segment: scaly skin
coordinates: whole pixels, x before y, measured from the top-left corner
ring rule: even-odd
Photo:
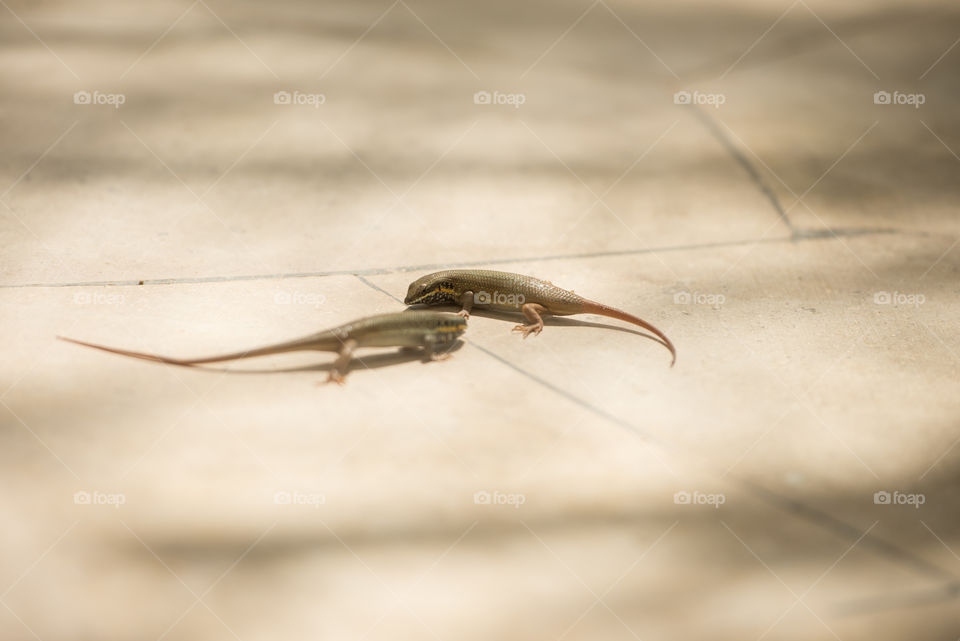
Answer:
[[[570,291],[559,288],[549,282],[525,275],[491,270],[446,270],[426,275],[410,284],[404,304],[446,305],[452,304],[461,306],[460,316],[467,317],[474,306],[498,311],[521,312],[529,324],[515,326],[512,331],[521,332],[525,339],[530,333],[539,334],[543,327],[542,313],[560,316],[588,313],[610,317],[637,325],[655,334],[670,351],[672,357],[671,366],[676,362],[676,351],[671,341],[657,328],[637,317],[617,309],[584,298]]]
[[[450,355],[438,349],[453,343],[466,329],[466,319],[455,314],[429,311],[413,311],[365,317],[331,329],[290,341],[258,348],[216,356],[191,359],[176,359],[153,354],[118,349],[58,336],[60,340],[130,357],[181,366],[192,366],[295,351],[323,351],[339,353],[326,382],[345,383],[344,375],[355,349],[363,347],[387,347],[422,348],[428,360],[443,360]]]

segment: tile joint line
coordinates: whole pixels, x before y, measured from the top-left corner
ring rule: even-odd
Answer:
[[[849,229],[794,230],[790,235],[770,238],[725,241],[635,249],[536,256],[519,257],[459,262],[398,266],[394,267],[338,270],[307,272],[284,272],[273,274],[253,274],[230,276],[136,279],[108,281],[84,281],[53,283],[0,284],[1,289],[112,286],[116,287],[216,283],[261,280],[279,280],[336,276],[374,276],[417,271],[475,267],[516,263],[570,260],[652,254],[660,252],[691,251],[758,244],[791,243],[801,241],[833,239],[866,235],[895,234],[908,233],[897,229],[887,228],[847,228]]]

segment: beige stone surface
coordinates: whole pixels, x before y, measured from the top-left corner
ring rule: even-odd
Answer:
[[[4,553],[0,558],[0,638],[50,641],[84,639],[838,639],[958,638],[960,579],[958,380],[958,96],[950,83],[959,57],[960,15],[949,3],[685,2],[664,6],[625,2],[454,5],[430,1],[237,3],[5,2],[0,9],[0,244],[0,471]],[[451,361],[424,364],[416,355],[364,350],[342,388],[323,386],[330,354],[290,354],[195,370],[124,359],[54,340],[59,335],[176,356],[204,355],[283,340],[371,314],[398,310],[411,279],[453,265],[529,273],[646,318],[671,336],[680,354],[672,370],[664,346],[616,321],[588,316],[549,320],[542,335],[524,341],[509,331],[516,319],[477,311]],[[877,90],[923,95],[921,106],[874,104]],[[76,104],[82,90],[95,102],[120,93],[124,104]],[[520,104],[475,104],[483,90],[492,94]],[[683,90],[699,105],[676,104]]]

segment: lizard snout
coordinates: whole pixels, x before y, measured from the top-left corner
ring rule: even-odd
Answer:
[[[404,304],[409,305],[413,304],[419,298],[420,294],[419,289],[417,283],[412,283],[408,289],[407,293],[404,299]]]

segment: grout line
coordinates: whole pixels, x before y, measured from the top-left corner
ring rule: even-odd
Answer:
[[[531,380],[575,404],[600,417],[615,424],[640,437],[646,442],[662,446],[661,442],[652,435],[638,428],[632,424],[609,413],[549,382],[524,369],[494,352],[471,341],[470,345]]]
[[[301,272],[228,276],[194,277],[107,281],[87,281],[56,283],[49,283],[7,284],[0,285],[0,289],[5,288],[83,287],[96,286],[131,286],[193,284],[263,280],[279,280],[291,278],[301,278],[361,274],[370,275],[390,273],[391,270],[371,268],[356,270],[339,270],[312,272]]]
[[[805,504],[798,500],[782,496],[773,491],[758,485],[744,478],[731,475],[734,480],[754,496],[767,503],[799,516],[803,516],[809,521],[843,538],[860,536],[860,530],[839,518]],[[951,583],[957,583],[957,577],[950,572],[890,542],[871,534],[863,539],[863,543],[889,558],[906,564],[920,572]]]
[[[772,188],[764,181],[762,176],[757,169],[732,141],[721,130],[703,109],[697,107],[692,110],[696,117],[718,141],[721,145],[747,173],[754,184],[771,204],[785,226],[793,233],[797,231]]]
[[[356,278],[366,285],[374,290],[387,296],[392,299],[396,302],[400,304],[404,304],[403,301],[392,294],[388,291],[380,287],[369,280],[365,278],[359,274],[354,274]]]
[[[798,500],[783,496],[774,491],[759,486],[742,477],[728,475],[731,479],[751,495],[766,504],[819,527],[842,539],[862,537],[860,530],[841,519],[819,510]],[[474,343],[469,344],[533,381],[591,412],[641,437],[644,441],[661,447],[666,452],[671,452],[673,448],[627,421],[612,415],[569,392],[550,383],[491,351]],[[960,583],[953,574],[890,542],[874,535],[863,537],[863,544],[886,558],[900,562],[925,575],[946,581],[947,585],[956,586]],[[718,470],[712,470],[713,475],[718,475]]]
[[[888,610],[895,607],[914,607],[939,604],[945,601],[954,600],[960,597],[960,582],[950,581],[932,588],[925,588],[882,594],[876,596],[849,601],[831,608],[835,616],[859,616]]]
[[[700,243],[636,249],[506,258],[501,259],[410,265],[382,268],[351,269],[307,272],[284,272],[272,274],[250,274],[246,275],[103,281],[84,281],[53,283],[0,284],[0,289],[111,286],[176,285],[263,280],[276,280],[336,276],[340,275],[367,276],[416,271],[471,267],[517,263],[640,255],[662,252],[690,251],[741,246],[763,243],[767,244],[871,235],[906,233],[896,229],[874,228],[797,231],[791,227],[792,236],[782,237]]]

